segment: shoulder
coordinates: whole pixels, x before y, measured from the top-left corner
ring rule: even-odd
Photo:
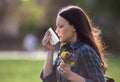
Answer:
[[[89,45],[85,43],[84,42],[82,48],[81,46],[81,51],[92,51],[90,50],[94,51],[94,49]]]
[[[83,43],[83,45],[79,51],[80,51],[80,55],[82,58],[85,57],[95,57],[99,58],[98,54],[96,52],[90,45]]]

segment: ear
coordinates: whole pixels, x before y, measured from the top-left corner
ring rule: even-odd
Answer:
[[[76,30],[74,26],[73,25],[73,30],[75,33]]]
[[[75,27],[74,29],[73,27],[73,31],[76,31]]]
[[[75,33],[76,29],[75,28],[72,24],[72,28]]]

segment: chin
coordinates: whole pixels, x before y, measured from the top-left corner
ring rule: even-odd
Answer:
[[[60,40],[60,43],[66,43],[66,40]]]
[[[60,40],[60,43],[63,43],[65,41]]]

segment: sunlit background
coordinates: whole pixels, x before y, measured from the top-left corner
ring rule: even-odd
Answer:
[[[107,74],[115,78],[115,81],[118,82],[120,81],[120,78],[117,76],[120,76],[120,71],[118,70],[120,66],[119,61],[120,63],[120,10],[120,1],[118,0],[0,0],[0,82],[41,82],[40,78],[39,77],[40,72],[42,69],[44,60],[46,56],[46,49],[41,45],[41,41],[44,35],[44,34],[49,27],[53,27],[55,30],[55,23],[57,14],[60,8],[70,5],[75,5],[79,6],[84,9],[92,20],[94,24],[100,28],[102,32],[102,38],[105,43],[106,47],[106,51],[105,56],[106,54],[106,60],[108,65],[108,69]],[[57,52],[59,44],[56,47],[56,51],[55,55]]]

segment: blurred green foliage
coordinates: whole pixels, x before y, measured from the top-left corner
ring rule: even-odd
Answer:
[[[33,1],[35,0],[29,0],[25,2],[24,1],[21,5],[21,8],[25,11],[26,11],[23,17],[22,18],[21,31],[23,35],[24,33],[22,32],[31,31],[36,33],[36,30],[40,29],[39,30],[40,33],[42,33],[45,31],[41,31],[41,28],[49,28],[50,26],[55,27],[55,22],[57,14],[57,13],[61,8],[66,6],[69,5],[75,5],[79,6],[85,10],[89,16],[93,21],[94,24],[99,27],[102,31],[103,40],[105,41],[107,47],[113,51],[118,52],[120,51],[120,34],[119,30],[120,24],[120,15],[119,17],[120,11],[119,12],[120,5],[120,1],[118,0],[72,0],[66,1],[68,0],[61,1],[63,0],[59,0],[56,2],[55,0],[49,1],[51,0],[46,1],[48,2],[42,1],[48,5],[39,5],[39,8]],[[39,28],[36,28],[37,27]],[[110,46],[107,46],[108,45]]]
[[[27,1],[23,0],[21,3],[20,7],[21,11],[21,21],[20,28],[20,32],[23,32],[21,34],[23,35],[27,32],[31,32],[35,33],[38,28],[40,23],[42,24],[44,20],[45,16],[45,10],[43,6],[36,5],[35,1],[33,0],[25,0]]]
[[[119,7],[120,9],[120,0],[56,0],[58,1],[54,0],[15,0],[17,1],[11,0],[0,0],[0,21],[2,21],[8,15],[14,14],[14,12],[19,12],[20,16],[19,15],[15,15],[20,17],[17,17],[20,18],[20,26],[15,28],[19,28],[19,34],[23,36],[27,33],[29,32],[36,33],[41,36],[49,27],[56,27],[55,23],[57,14],[60,8],[70,5],[75,5],[79,6],[85,10],[89,16],[93,21],[94,24],[99,27],[102,31],[102,36],[109,50],[120,53],[120,31],[119,33],[120,27],[120,15],[119,17],[120,12]],[[43,38],[39,38],[40,40]],[[3,26],[2,30],[4,28]]]
[[[32,1],[34,0],[29,0],[27,1],[23,1],[20,6],[21,6],[21,11],[22,9],[23,13],[25,16],[24,20],[28,20],[26,21],[32,20],[32,22],[35,22],[37,19],[37,21],[43,18],[44,17],[44,13],[45,13],[42,7],[39,7],[39,6],[35,4],[36,3]]]

